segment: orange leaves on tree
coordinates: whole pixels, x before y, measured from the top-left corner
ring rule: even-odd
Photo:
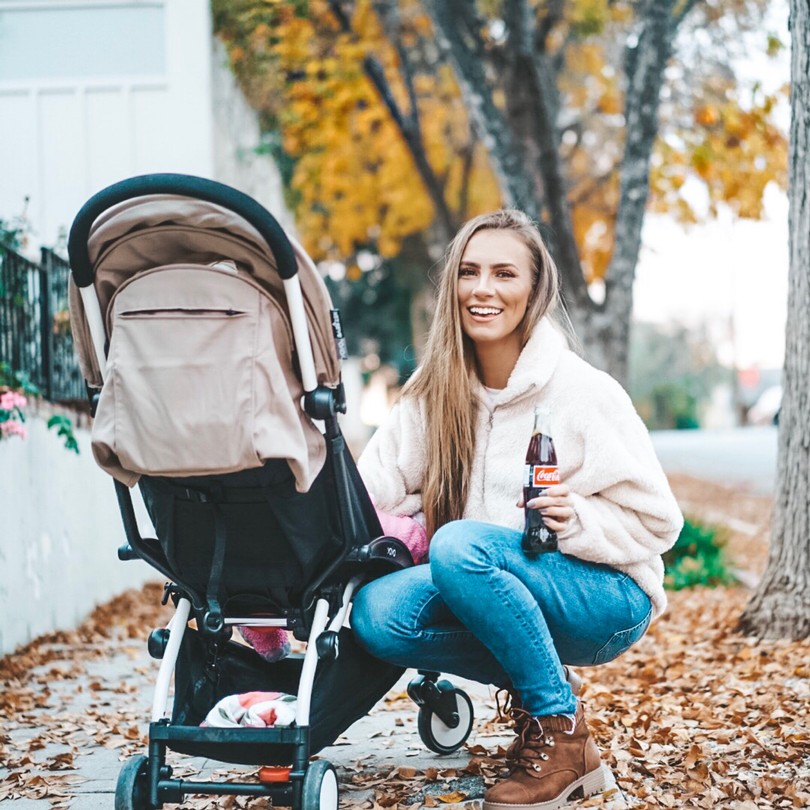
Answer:
[[[410,98],[396,49],[386,36],[369,0],[354,3],[350,32],[343,32],[325,0],[311,0],[304,16],[290,0],[261,3],[256,0],[237,0],[238,9],[215,0],[215,17],[237,71],[254,72],[242,85],[255,88],[250,100],[262,110],[271,127],[278,129],[284,153],[291,158],[290,199],[302,239],[313,258],[350,258],[360,247],[371,245],[383,256],[396,256],[405,237],[428,229],[434,218],[434,209],[403,136],[364,70],[364,59],[372,55],[381,65],[399,109],[410,115]],[[455,79],[447,66],[419,63],[413,80],[425,153],[436,174],[443,179],[448,203],[452,211],[463,206],[476,212],[497,206],[500,196],[483,150],[474,148],[471,168],[465,158],[473,147],[469,123]],[[430,21],[414,0],[400,3],[399,17],[403,42],[416,45],[431,32]]]
[[[720,114],[716,106],[712,104],[705,104],[699,106],[695,109],[694,118],[696,124],[705,127],[711,127],[717,125],[720,121]]]
[[[614,229],[619,189],[618,176],[614,172],[603,179],[586,181],[587,187],[582,184],[574,190],[575,201],[572,207],[572,221],[577,244],[579,246],[584,277],[587,283],[604,278],[613,252],[615,233]]]
[[[710,215],[716,215],[718,204],[723,203],[741,218],[759,218],[762,214],[763,191],[771,181],[784,189],[787,178],[787,137],[773,123],[771,115],[779,95],[765,95],[756,90],[749,107],[743,107],[733,99],[718,103],[699,104],[694,108],[693,126],[665,139],[660,139],[651,177],[654,207],[660,211],[675,211],[684,221],[697,221],[698,215],[681,193],[681,188],[690,175],[702,181],[708,193]]]
[[[366,73],[363,60],[372,55],[380,64],[400,111],[408,117],[412,101],[399,54],[368,0],[342,5],[353,10],[349,31],[344,31],[325,0],[213,0],[216,29],[227,46],[233,67],[252,102],[263,114],[266,127],[278,133],[289,196],[303,241],[316,259],[327,257],[351,260],[359,248],[370,246],[385,257],[397,254],[407,236],[428,230],[437,217],[410,149]],[[605,275],[613,247],[625,129],[624,45],[633,25],[636,5],[628,0],[568,0],[563,4],[534,0],[537,23],[558,10],[545,41],[547,58],[562,66],[557,75],[562,133],[560,148],[577,245],[587,282]],[[652,207],[691,222],[699,218],[687,194],[688,180],[699,181],[708,191],[711,215],[722,202],[742,217],[760,216],[763,190],[770,181],[785,185],[787,140],[771,121],[776,98],[756,91],[749,104],[740,104],[735,79],[718,72],[686,86],[681,99],[670,98],[661,110],[661,131],[650,172]],[[431,22],[418,0],[399,0],[396,23],[400,46],[408,52],[420,128],[419,139],[451,214],[459,220],[498,206],[502,198],[484,146],[475,140],[457,81],[448,65],[438,59]],[[743,17],[763,0],[723,0],[701,11],[710,24],[729,14]],[[484,25],[480,34],[486,51],[493,53],[504,46],[497,27]],[[503,12],[499,0],[479,0],[481,19],[496,21]],[[492,95],[497,106],[508,107],[504,85],[494,86]],[[768,40],[769,53],[778,50],[779,42]],[[530,157],[527,172],[537,173]]]

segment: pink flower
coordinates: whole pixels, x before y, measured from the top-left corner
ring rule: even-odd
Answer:
[[[8,437],[16,435],[23,439],[27,438],[27,430],[22,424],[15,420],[10,420],[0,424],[0,433],[4,437]]]
[[[8,391],[0,396],[0,409],[10,411],[16,408],[21,408],[27,405],[27,398],[14,391]]]

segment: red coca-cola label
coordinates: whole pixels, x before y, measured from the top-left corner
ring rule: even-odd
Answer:
[[[560,483],[559,471],[557,466],[539,465],[526,465],[525,486],[537,488],[538,487],[548,487]]]

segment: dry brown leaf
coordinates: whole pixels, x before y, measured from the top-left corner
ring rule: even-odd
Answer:
[[[441,802],[447,804],[460,802],[467,798],[467,793],[456,790],[450,793],[438,795],[436,798]]]

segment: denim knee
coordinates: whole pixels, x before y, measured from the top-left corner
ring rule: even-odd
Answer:
[[[492,565],[490,544],[487,537],[488,524],[467,520],[457,520],[445,524],[433,536],[430,547],[430,563],[432,577],[438,586],[444,576],[453,577],[463,573],[469,573]]]
[[[471,537],[468,529],[469,521],[457,520],[445,524],[436,531],[430,542],[429,559],[432,574],[444,570],[452,570],[465,555],[465,547]]]

